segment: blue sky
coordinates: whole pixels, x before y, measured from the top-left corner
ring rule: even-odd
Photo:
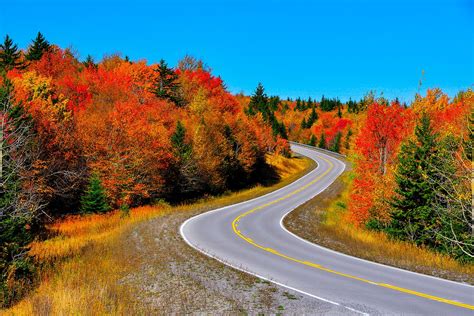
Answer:
[[[474,0],[388,1],[349,0],[321,1],[256,1],[211,0],[199,1],[120,1],[66,1],[13,0],[3,2],[0,14],[0,36],[8,34],[24,49],[39,30],[49,41],[64,47],[72,46],[83,59],[89,53],[97,59],[108,53],[120,52],[134,60],[145,59],[151,64],[163,58],[172,66],[187,53],[202,59],[213,69],[214,74],[222,76],[231,92],[251,93],[259,81],[263,83],[269,94],[285,97],[309,96],[320,98],[323,94],[328,97],[359,98],[372,88],[390,98],[398,96],[403,100],[411,100],[418,89],[418,83],[424,70],[423,90],[429,87],[440,87],[451,95],[460,89],[471,87],[474,82]]]

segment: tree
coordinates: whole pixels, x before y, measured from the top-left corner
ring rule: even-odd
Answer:
[[[30,117],[26,114],[23,107],[13,101],[13,90],[12,83],[4,75],[0,89],[0,299],[0,305],[9,304],[16,298],[15,296],[25,284],[27,280],[19,281],[18,279],[28,278],[30,274],[26,247],[33,237],[32,233],[28,226],[32,226],[45,206],[38,191],[38,184],[32,176],[35,172],[34,162],[37,155],[33,130]]]
[[[0,44],[0,69],[7,71],[15,68],[19,69],[23,68],[23,63],[21,60],[21,51],[18,50],[18,46],[15,44],[13,42],[9,35],[6,35],[3,44]]]
[[[340,153],[340,146],[342,135],[343,134],[339,131],[331,141],[329,147],[330,150],[336,152]]]
[[[44,53],[48,51],[51,47],[49,43],[39,31],[38,33],[32,44],[29,48],[26,55],[26,59],[30,61],[40,60]]]
[[[167,63],[162,59],[161,59],[159,64],[155,70],[157,76],[153,85],[153,93],[159,98],[171,101],[180,107],[182,104],[182,100],[179,94],[179,89],[178,76],[174,70],[168,67]]]
[[[316,112],[315,108],[313,105],[311,113],[306,125],[308,127],[306,128],[311,128],[313,124],[317,121],[318,117],[317,113]]]
[[[396,191],[397,195],[392,202],[393,210],[391,214],[391,221],[386,231],[392,236],[396,238],[413,242],[420,245],[425,245],[436,248],[439,241],[437,238],[433,238],[433,232],[438,229],[439,224],[436,217],[432,206],[435,200],[435,192],[431,187],[427,179],[434,177],[434,170],[432,166],[439,157],[439,152],[437,148],[438,136],[433,130],[431,124],[430,119],[427,114],[423,114],[415,130],[416,140],[410,140],[402,146],[398,159],[399,161],[395,177],[397,185]]]
[[[171,139],[171,143],[175,151],[177,156],[182,159],[186,159],[190,157],[191,151],[191,147],[188,143],[187,144],[185,139],[186,135],[186,130],[184,126],[181,122],[182,121],[178,121],[177,123],[175,132],[172,134]]]
[[[316,146],[317,140],[316,136],[313,134],[311,134],[310,139],[308,144],[311,146]]]
[[[104,213],[110,210],[110,207],[107,201],[107,197],[98,174],[93,173],[89,180],[88,186],[84,194],[81,199],[81,212],[85,214],[96,213]]]
[[[367,115],[367,119],[364,126],[361,130],[356,142],[359,149],[368,162],[378,169],[381,175],[387,174],[387,166],[392,163],[399,145],[404,136],[406,135],[408,122],[401,107],[395,104],[387,106],[375,103],[369,106]]]
[[[325,149],[327,145],[326,142],[326,137],[324,133],[325,132],[323,132],[320,137],[319,144],[318,142],[318,147],[321,148]]]
[[[251,96],[250,101],[246,110],[246,113],[251,116],[255,115],[260,112],[263,116],[264,120],[268,122],[269,116],[268,101],[268,97],[265,92],[265,90],[262,84],[263,83],[258,83],[257,87],[253,95]]]
[[[451,135],[446,136],[438,143],[440,153],[430,166],[434,170],[433,175],[428,178],[427,181],[434,192],[435,196],[432,206],[438,221],[441,225],[433,233],[440,241],[440,245],[439,250],[448,254],[462,261],[474,261],[474,211],[472,205],[472,137],[473,130],[472,109],[470,113],[466,113],[466,131],[461,140]]]
[[[353,134],[352,130],[350,129],[349,129],[346,135],[345,140],[344,146],[346,150],[349,150],[350,148],[350,139]]]
[[[97,66],[97,64],[95,62],[93,57],[89,54],[86,58],[84,62],[83,63],[86,68],[90,68],[91,67],[96,68]]]

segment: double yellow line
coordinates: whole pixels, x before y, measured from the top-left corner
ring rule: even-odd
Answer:
[[[298,259],[281,253],[274,249],[263,246],[255,242],[249,237],[247,237],[238,229],[239,221],[243,218],[255,212],[289,198],[294,195],[304,190],[319,181],[334,168],[334,164],[329,160],[323,157],[319,157],[330,164],[330,168],[309,183],[298,189],[280,198],[252,209],[236,217],[232,223],[232,227],[235,234],[250,244],[262,250],[285,259],[313,268],[344,277],[366,283],[386,288],[424,298],[452,305],[472,310],[474,310],[474,305],[464,303],[443,298],[427,294],[388,284],[376,282],[327,268],[315,263]]]

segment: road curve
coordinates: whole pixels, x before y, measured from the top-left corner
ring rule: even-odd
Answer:
[[[278,190],[258,198],[212,211],[191,218],[181,225],[181,235],[190,246],[230,266],[333,305],[335,312],[373,314],[474,315],[474,286],[459,283],[411,272],[379,264],[342,254],[308,242],[287,231],[282,224],[283,219],[289,212],[326,189],[345,170],[345,164],[338,159],[313,149],[294,144],[292,150],[317,162],[318,167],[300,179]]]

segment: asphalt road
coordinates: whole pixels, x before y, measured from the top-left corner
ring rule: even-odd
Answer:
[[[474,315],[474,287],[468,285],[432,277],[375,263],[342,254],[308,242],[292,234],[283,227],[282,221],[286,214],[324,190],[343,172],[345,166],[342,161],[318,151],[298,145],[292,145],[292,150],[316,161],[318,166],[315,170],[284,188],[255,199],[205,213],[192,218],[181,225],[181,235],[190,246],[228,265],[333,305],[345,313],[388,314],[459,315]]]

